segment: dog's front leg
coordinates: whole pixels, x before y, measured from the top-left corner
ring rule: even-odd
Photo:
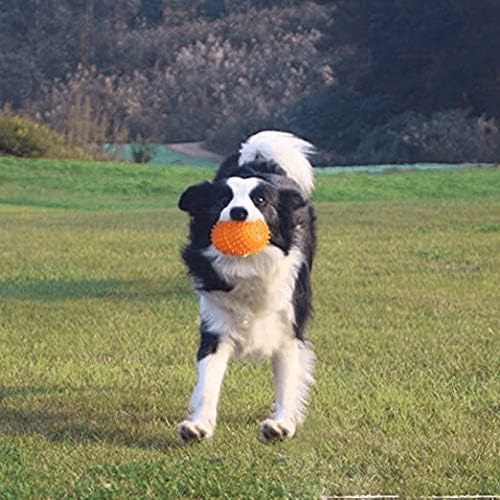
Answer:
[[[275,352],[272,358],[273,366],[273,373],[276,385],[276,397],[275,410],[272,415],[261,423],[261,431],[264,439],[270,441],[278,439],[286,439],[294,436],[296,425],[303,422],[306,400],[309,387],[313,382],[312,374],[314,359],[314,355],[308,344],[298,339],[291,339]]]
[[[232,352],[232,347],[228,342],[217,346],[217,340],[215,335],[213,343],[209,344],[209,349],[204,349],[203,338],[198,355],[197,372],[197,382],[190,401],[190,409],[191,413],[178,427],[179,436],[182,443],[198,440],[208,439],[212,437],[215,429],[217,414],[217,407],[222,383],[227,364]]]

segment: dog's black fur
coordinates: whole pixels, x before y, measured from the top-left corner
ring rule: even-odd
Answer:
[[[180,438],[183,442],[212,436],[215,425],[218,398],[226,363],[232,355],[267,355],[272,357],[277,389],[276,412],[261,424],[262,435],[267,439],[290,437],[295,431],[296,423],[302,422],[308,387],[312,382],[312,364],[314,356],[305,338],[312,307],[312,293],[310,279],[316,245],[316,214],[308,195],[312,182],[312,168],[305,157],[311,148],[309,144],[291,135],[277,132],[263,132],[250,138],[239,153],[231,156],[221,164],[212,182],[205,182],[188,188],[179,199],[179,208],[190,215],[189,242],[181,254],[200,298],[200,346],[198,352],[198,381],[191,400],[191,415],[179,425]],[[264,220],[269,227],[270,241],[265,249],[253,255],[238,257],[222,254],[211,243],[211,231],[218,220]]]

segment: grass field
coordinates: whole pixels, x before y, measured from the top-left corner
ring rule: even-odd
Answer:
[[[292,441],[270,445],[258,440],[258,423],[265,417],[274,394],[268,361],[231,363],[221,395],[219,424],[213,441],[185,447],[177,443],[176,424],[185,416],[188,399],[194,384],[197,341],[197,304],[178,256],[186,234],[186,216],[174,207],[182,188],[212,175],[201,169],[0,158],[0,498],[317,498],[338,495],[397,495],[401,498],[436,495],[500,495],[500,169],[375,175],[319,175],[315,195],[319,218],[319,248],[313,276],[315,316],[309,335],[318,357],[307,420]]]

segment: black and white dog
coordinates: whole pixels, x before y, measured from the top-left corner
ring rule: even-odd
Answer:
[[[306,328],[311,314],[311,292],[310,275],[316,243],[316,214],[308,195],[313,187],[313,170],[307,158],[314,151],[311,144],[290,134],[276,131],[263,131],[249,138],[241,147],[239,153],[229,157],[220,166],[213,181],[189,187],[180,198],[179,207],[190,214],[190,240],[182,255],[199,296],[201,340],[197,358],[198,379],[190,401],[190,414],[178,427],[181,442],[210,438],[214,433],[220,389],[228,361],[233,356],[271,356],[276,386],[276,401],[271,416],[261,423],[261,433],[265,440],[284,439],[293,436],[298,423],[302,423],[309,386],[314,382],[312,376],[314,355],[305,339]],[[226,255],[218,251],[211,243],[211,229],[220,220],[264,220],[270,229],[270,242],[261,252],[243,257]]]

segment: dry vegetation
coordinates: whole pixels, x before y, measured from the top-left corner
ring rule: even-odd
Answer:
[[[136,53],[137,68],[131,72],[118,72],[80,66],[77,72],[45,89],[45,98],[29,104],[26,110],[78,142],[99,141],[119,142],[123,140],[123,132],[127,129],[130,140],[145,136],[151,141],[172,142],[186,139],[199,140],[228,121],[250,115],[263,115],[269,110],[292,101],[310,92],[334,83],[335,78],[331,63],[315,46],[321,35],[313,26],[330,22],[331,8],[306,3],[299,12],[296,8],[251,9],[216,21],[198,20],[171,26],[164,25],[139,32],[114,32],[116,50]],[[154,66],[140,68],[143,58],[154,60]],[[76,133],[75,120],[79,123],[80,135]]]
[[[37,119],[63,135],[69,145],[136,142],[204,141],[221,155],[232,151],[248,135],[266,127],[289,130],[310,140],[323,152],[318,164],[354,164],[432,162],[499,162],[500,155],[499,119],[500,113],[500,62],[497,49],[500,39],[496,21],[500,15],[500,6],[490,0],[478,0],[474,3],[449,1],[421,4],[394,0],[248,0],[236,3],[225,0],[194,0],[188,3],[177,0],[78,0],[26,1],[24,9],[19,2],[3,2],[0,6],[0,106],[10,101],[17,112]]]

